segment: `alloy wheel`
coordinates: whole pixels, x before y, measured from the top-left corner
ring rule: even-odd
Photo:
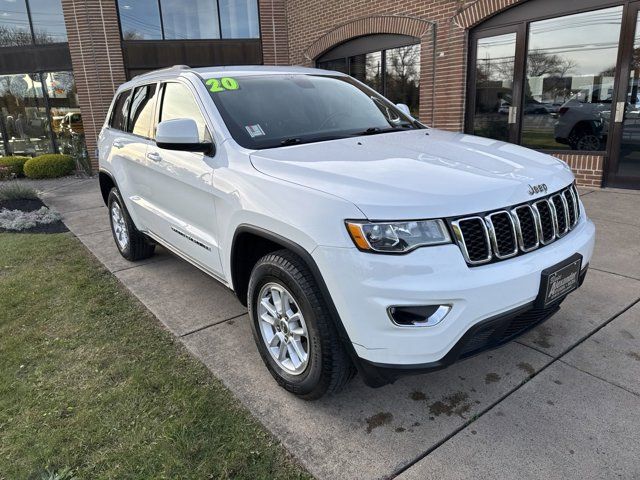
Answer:
[[[118,203],[114,201],[111,206],[111,211],[112,229],[117,242],[121,250],[123,250],[127,248],[129,241],[129,236],[127,226],[124,218],[123,213]]]
[[[309,360],[310,347],[308,333],[303,314],[297,302],[291,293],[280,284],[269,282],[262,287],[259,294],[258,315],[258,322],[262,338],[271,356],[281,369],[292,375],[299,375],[304,372]]]

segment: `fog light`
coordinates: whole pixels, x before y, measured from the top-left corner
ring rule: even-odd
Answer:
[[[420,327],[429,327],[437,325],[444,319],[451,309],[451,305],[429,305],[427,306],[393,306],[388,308],[388,312],[390,317],[395,324],[399,326]]]

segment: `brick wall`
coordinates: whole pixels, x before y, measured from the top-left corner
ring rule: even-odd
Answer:
[[[376,33],[396,33],[410,35],[420,38],[421,55],[420,119],[437,128],[454,131],[463,131],[466,93],[468,29],[480,23],[486,18],[523,0],[326,0],[319,2],[312,0],[286,0],[286,21],[288,28],[289,56],[291,64],[313,66],[315,58],[334,46],[351,38]],[[601,186],[604,156],[563,154],[557,156],[568,162],[575,172],[580,185]],[[421,30],[416,27],[419,23],[428,24],[429,28]]]
[[[125,81],[125,75],[115,0],[62,0],[62,4],[73,68],[78,94],[87,147],[94,169],[98,168],[95,156],[96,141],[115,91],[119,85]]]
[[[286,13],[286,0],[258,0],[260,19],[260,24],[263,55],[263,63],[266,65],[289,65],[288,37],[288,33]]]

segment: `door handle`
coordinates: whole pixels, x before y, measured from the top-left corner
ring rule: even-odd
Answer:
[[[160,162],[162,159],[159,153],[157,152],[148,152],[146,155],[147,158],[155,162]]]
[[[119,140],[115,140],[112,145],[116,148],[123,148],[124,144],[120,141]]]
[[[517,107],[513,106],[510,106],[508,110],[508,124],[515,124],[517,120]]]

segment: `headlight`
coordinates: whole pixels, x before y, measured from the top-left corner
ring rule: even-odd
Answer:
[[[404,253],[422,246],[437,245],[451,243],[451,238],[442,220],[423,220],[421,221],[389,222],[368,222],[346,221],[346,226],[353,241],[360,250],[367,251],[389,253]]]

